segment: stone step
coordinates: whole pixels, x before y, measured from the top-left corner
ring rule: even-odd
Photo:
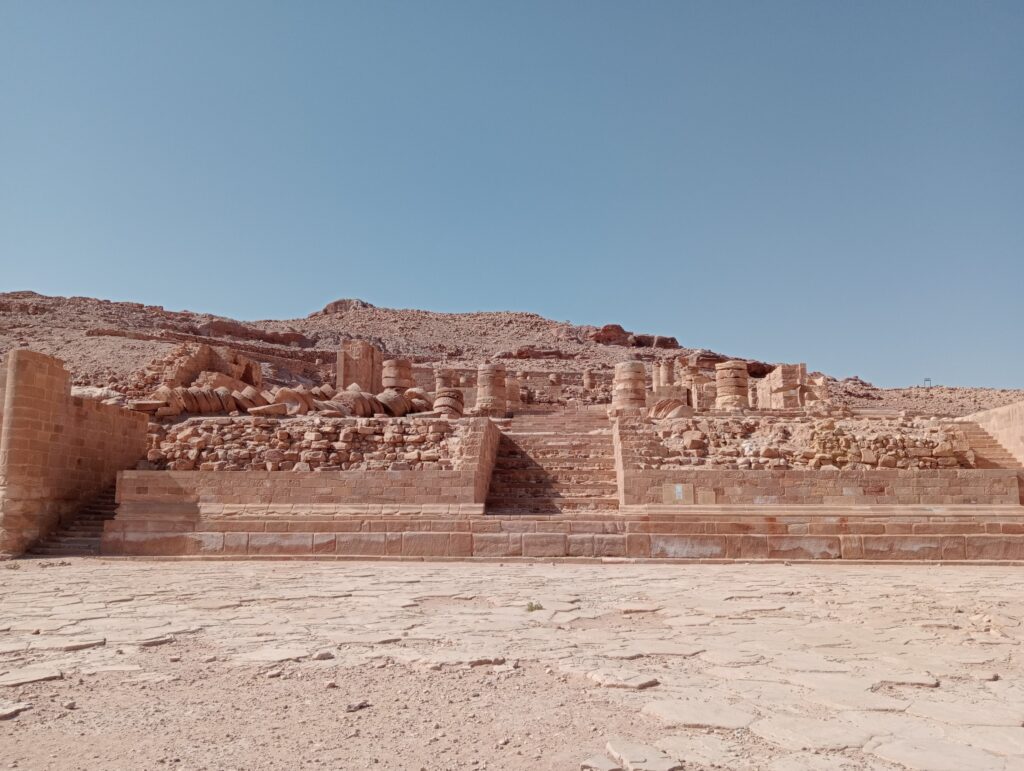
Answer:
[[[993,518],[1006,518],[1024,523],[1024,506],[1012,504],[858,504],[845,505],[807,504],[697,504],[688,505],[649,504],[624,506],[622,511],[630,517],[656,519],[699,519],[707,521],[740,517],[753,517],[773,522],[781,518],[804,521],[812,521],[822,518],[836,518],[849,520],[884,519],[900,521],[913,518],[965,518],[973,520],[985,520]]]
[[[552,497],[565,498],[587,498],[604,497],[617,498],[617,492],[615,487],[599,487],[583,485],[563,486],[513,486],[495,485],[489,491],[489,496],[496,498],[507,498],[511,499],[528,498],[548,498]]]
[[[42,539],[30,549],[30,553],[45,556],[68,556],[99,553],[101,535],[105,522],[115,518],[117,503],[113,485],[82,505],[71,519],[54,533]]]
[[[486,503],[486,510],[515,511],[552,511],[613,510],[618,507],[618,501],[616,497],[610,496],[599,497],[595,496],[578,497],[542,496],[531,497],[523,496],[512,497],[488,496]]]
[[[526,484],[568,483],[609,484],[614,487],[617,483],[615,472],[610,471],[590,472],[575,470],[553,470],[536,468],[532,469],[495,470],[492,478],[495,483],[504,484],[515,482]]]
[[[543,469],[550,471],[569,471],[611,473],[613,477],[615,470],[613,457],[583,458],[543,458]],[[495,472],[502,471],[513,471],[517,469],[532,469],[539,468],[540,464],[535,460],[525,455],[498,456],[495,467]]]
[[[549,455],[558,455],[566,457],[592,456],[614,458],[614,449],[612,445],[602,445],[598,444],[590,445],[558,445],[554,444],[536,445],[525,445],[503,444],[498,447],[498,455],[526,455],[530,456],[542,453]]]
[[[98,556],[100,551],[99,540],[94,547],[48,546],[38,546],[31,551],[32,555],[41,556]]]

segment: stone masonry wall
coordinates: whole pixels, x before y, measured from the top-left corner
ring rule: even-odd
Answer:
[[[114,482],[118,470],[133,466],[145,452],[147,419],[144,415],[89,399],[71,396],[69,375],[59,360],[27,350],[14,350],[6,358],[2,394],[2,416],[0,432],[0,553],[18,554],[55,529],[78,506]]]
[[[275,471],[451,469],[461,452],[459,444],[471,419],[452,421],[441,418],[331,418],[312,416],[279,419],[253,416],[193,418],[172,425],[150,424],[150,447],[140,470],[213,471],[260,470]]]
[[[101,553],[146,555],[202,553],[211,538],[230,553],[224,542],[253,544],[253,553],[310,553],[311,533],[316,530],[359,531],[364,517],[392,517],[433,516],[442,521],[482,514],[501,432],[490,418],[466,419],[451,468],[424,468],[401,470],[325,470],[282,473],[271,471],[125,471],[119,476],[117,494],[119,505],[116,519],[105,524]],[[361,542],[377,544],[376,534],[371,538],[343,543],[358,554]],[[277,532],[265,533],[266,522],[276,522]],[[210,537],[209,532],[225,534]]]
[[[626,486],[623,495],[626,504],[669,504],[752,505],[788,504],[828,506],[873,505],[914,505],[1019,504],[1020,496],[1016,472],[1009,470],[920,470],[883,469],[873,470],[811,471],[793,469],[764,471],[717,469],[679,469],[675,470],[637,470],[626,474]]]
[[[613,438],[616,448],[616,464],[621,505],[666,504],[794,504],[827,505],[888,504],[898,505],[933,504],[1019,504],[1019,484],[1015,471],[948,468],[867,468],[861,466],[812,470],[787,468],[760,470],[700,466],[687,468],[666,462],[671,452],[662,442],[650,420],[639,416],[618,417],[613,426]]]
[[[897,418],[887,419],[756,416],[730,417],[694,417],[656,421],[654,430],[663,447],[647,458],[646,464],[664,468],[692,466],[759,469],[772,468],[847,469],[896,468],[908,469],[953,468],[974,468],[975,460],[968,438],[956,424],[926,418]]]

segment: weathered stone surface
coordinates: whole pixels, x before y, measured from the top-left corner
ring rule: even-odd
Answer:
[[[648,703],[642,709],[643,714],[657,719],[669,727],[708,728],[717,728],[733,730],[749,726],[755,720],[755,714],[747,709],[731,705],[721,700],[710,699],[702,700],[693,699],[689,700],[661,700]]]

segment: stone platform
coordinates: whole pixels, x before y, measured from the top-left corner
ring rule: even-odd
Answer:
[[[215,557],[266,556],[414,558],[610,558],[687,560],[916,560],[961,561],[1024,560],[1024,512],[1020,506],[729,506],[697,507],[628,507],[617,512],[550,515],[486,515],[473,506],[425,507],[417,511],[377,506],[352,507],[344,512],[334,507],[306,507],[289,515],[266,506],[245,507],[211,519],[120,518],[106,523],[101,553],[111,556],[165,556],[182,555]]]
[[[1019,569],[1004,566],[816,563],[800,565],[530,564],[449,563],[177,562],[70,558],[59,562],[25,559],[0,582],[0,713],[21,712],[0,724],[0,758],[22,769],[259,768],[555,770],[628,767],[613,758],[650,759],[642,768],[748,771],[1006,771],[1024,767],[1024,662],[1019,655],[1024,629]]]

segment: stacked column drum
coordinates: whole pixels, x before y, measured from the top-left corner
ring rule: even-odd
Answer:
[[[477,398],[476,407],[480,413],[486,415],[503,416],[507,411],[506,370],[502,364],[481,364],[477,373]]]
[[[627,409],[644,409],[646,405],[646,371],[643,362],[622,362],[615,366],[612,402],[612,410]]]
[[[522,402],[521,384],[518,378],[506,376],[506,393],[508,406],[512,408],[520,406]]]
[[[401,391],[415,386],[415,382],[412,377],[412,369],[411,362],[407,359],[391,359],[383,362],[382,371],[382,384],[384,389],[393,389]]]
[[[716,364],[716,409],[723,410],[737,410],[749,408],[749,398],[748,394],[749,380],[746,362],[733,360]]]
[[[456,387],[458,378],[452,370],[440,369],[435,371],[435,393],[445,389]]]
[[[433,404],[433,408],[442,415],[451,418],[461,418],[464,412],[464,396],[462,391],[457,388],[451,388],[447,387],[439,389],[435,392],[435,396]]]

